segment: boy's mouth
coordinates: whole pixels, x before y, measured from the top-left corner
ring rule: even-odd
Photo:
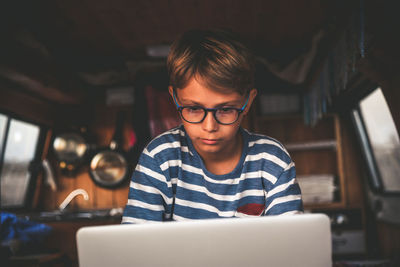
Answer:
[[[219,140],[218,139],[214,139],[200,138],[201,142],[207,145],[216,145],[214,144],[218,143]]]

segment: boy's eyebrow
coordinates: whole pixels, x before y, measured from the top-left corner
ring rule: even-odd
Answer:
[[[214,106],[214,107],[229,106],[240,105],[239,100],[235,101],[229,101],[220,103]],[[191,104],[198,106],[204,107],[204,105],[200,103],[199,103],[194,100],[181,99],[182,102],[189,102]],[[237,102],[238,103],[233,103],[233,102]]]

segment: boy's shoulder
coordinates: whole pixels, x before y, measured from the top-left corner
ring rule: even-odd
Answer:
[[[247,135],[248,143],[248,147],[252,149],[254,149],[260,152],[268,152],[272,150],[276,152],[274,153],[281,152],[287,154],[288,154],[287,150],[283,144],[281,142],[274,138],[263,134],[254,133],[250,132],[249,131],[244,129],[245,134]]]
[[[162,146],[163,148],[176,147],[181,147],[181,141],[183,136],[184,138],[186,134],[182,125],[180,125],[165,132],[160,134],[150,141],[146,148],[148,152],[152,153],[155,150],[159,150]]]

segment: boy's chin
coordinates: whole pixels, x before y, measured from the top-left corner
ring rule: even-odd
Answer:
[[[202,142],[198,143],[197,143],[195,147],[200,154],[205,153],[209,154],[208,153],[212,154],[217,153],[221,151],[221,145],[217,145],[213,144],[214,145],[206,144],[205,144]]]

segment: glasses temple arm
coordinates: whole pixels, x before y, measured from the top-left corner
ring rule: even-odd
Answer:
[[[177,102],[176,96],[175,93],[175,89],[173,92],[173,97],[175,104],[178,109],[180,108],[180,106]]]
[[[244,110],[248,103],[250,97],[250,93],[245,103],[241,109],[241,112],[244,111]]]

